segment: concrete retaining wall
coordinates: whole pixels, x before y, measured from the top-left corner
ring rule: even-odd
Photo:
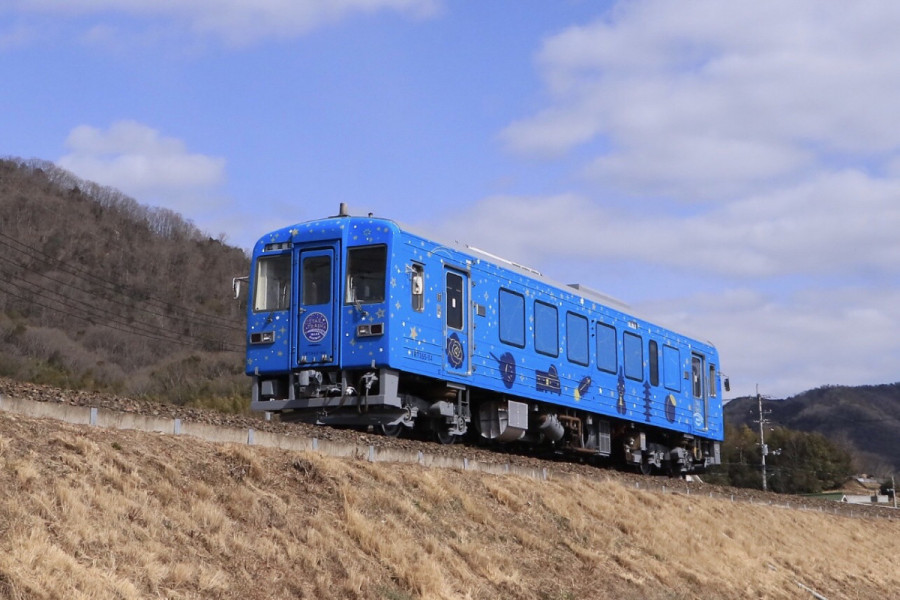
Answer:
[[[291,436],[252,429],[239,429],[117,411],[102,408],[75,406],[63,403],[43,402],[0,396],[0,411],[31,417],[48,418],[73,424],[178,435],[187,435],[211,442],[245,444],[295,451],[314,451],[334,457],[354,458],[376,462],[415,463],[428,467],[478,471],[496,474],[511,474],[545,480],[551,476],[548,470],[515,466],[508,463],[483,463],[463,458],[434,455],[417,451],[336,442],[314,438]]]

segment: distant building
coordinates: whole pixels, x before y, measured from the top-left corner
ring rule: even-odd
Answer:
[[[888,504],[892,502],[891,496],[879,493],[882,485],[876,480],[865,475],[861,475],[849,479],[839,490],[832,490],[817,494],[809,494],[808,497],[814,497],[852,504]]]

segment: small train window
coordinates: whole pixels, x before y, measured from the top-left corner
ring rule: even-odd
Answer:
[[[617,358],[616,331],[614,327],[610,325],[598,322],[596,326],[596,340],[597,362],[598,369],[606,372],[613,373],[617,373]]]
[[[663,349],[663,370],[664,386],[671,391],[677,392],[681,392],[681,373],[680,354],[678,349],[664,344]]]
[[[693,394],[694,398],[703,398],[702,366],[702,359],[697,356],[692,356],[692,373],[691,371]]]
[[[589,364],[589,336],[588,321],[585,317],[569,312],[566,316],[566,339],[567,357],[569,361],[585,366]]]
[[[709,371],[708,388],[710,397],[717,397],[716,372],[716,366],[711,364],[709,366]]]
[[[555,357],[559,355],[558,318],[557,307],[538,301],[534,302],[534,322],[535,350],[542,354]]]
[[[451,272],[447,272],[446,277],[446,286],[447,290],[446,305],[446,312],[447,326],[452,329],[458,330],[462,330],[464,322],[463,307],[463,278],[458,274]]]
[[[258,261],[256,272],[256,281],[254,297],[254,311],[259,312],[282,310],[288,309],[290,305],[291,277],[291,255],[286,253],[281,255],[261,257]]]
[[[413,310],[420,312],[424,311],[425,299],[424,291],[425,285],[424,266],[420,264],[414,263],[411,268],[411,302]]]
[[[651,386],[659,386],[659,364],[658,343],[654,340],[650,340],[648,343],[649,358],[648,356],[649,372],[649,377]]]
[[[520,294],[501,288],[498,295],[499,311],[499,341],[522,348],[525,346],[525,298]]]
[[[623,342],[624,358],[624,371],[627,378],[639,381],[643,381],[643,346],[641,337],[632,333],[624,332]]]
[[[347,303],[376,303],[383,302],[385,297],[386,255],[386,245],[350,248],[348,252],[346,300]]]

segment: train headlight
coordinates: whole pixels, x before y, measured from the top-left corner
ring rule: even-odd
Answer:
[[[384,323],[374,323],[372,324],[361,324],[357,326],[357,337],[369,337],[381,335],[384,333]]]
[[[264,332],[252,333],[250,337],[250,344],[263,344],[270,343],[274,342],[275,338],[275,331]]]

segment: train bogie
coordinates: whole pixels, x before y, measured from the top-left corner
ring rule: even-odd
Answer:
[[[252,409],[281,412],[284,417],[337,425],[373,428],[391,434],[410,429],[428,430],[445,443],[465,434],[496,443],[522,442],[583,455],[606,456],[642,468],[685,472],[718,462],[718,445],[722,437],[721,388],[716,348],[637,318],[612,300],[580,287],[554,284],[536,272],[470,247],[437,243],[403,229],[389,220],[346,216],[342,215],[285,228],[264,236],[254,248],[248,320],[247,372],[253,379]]]

